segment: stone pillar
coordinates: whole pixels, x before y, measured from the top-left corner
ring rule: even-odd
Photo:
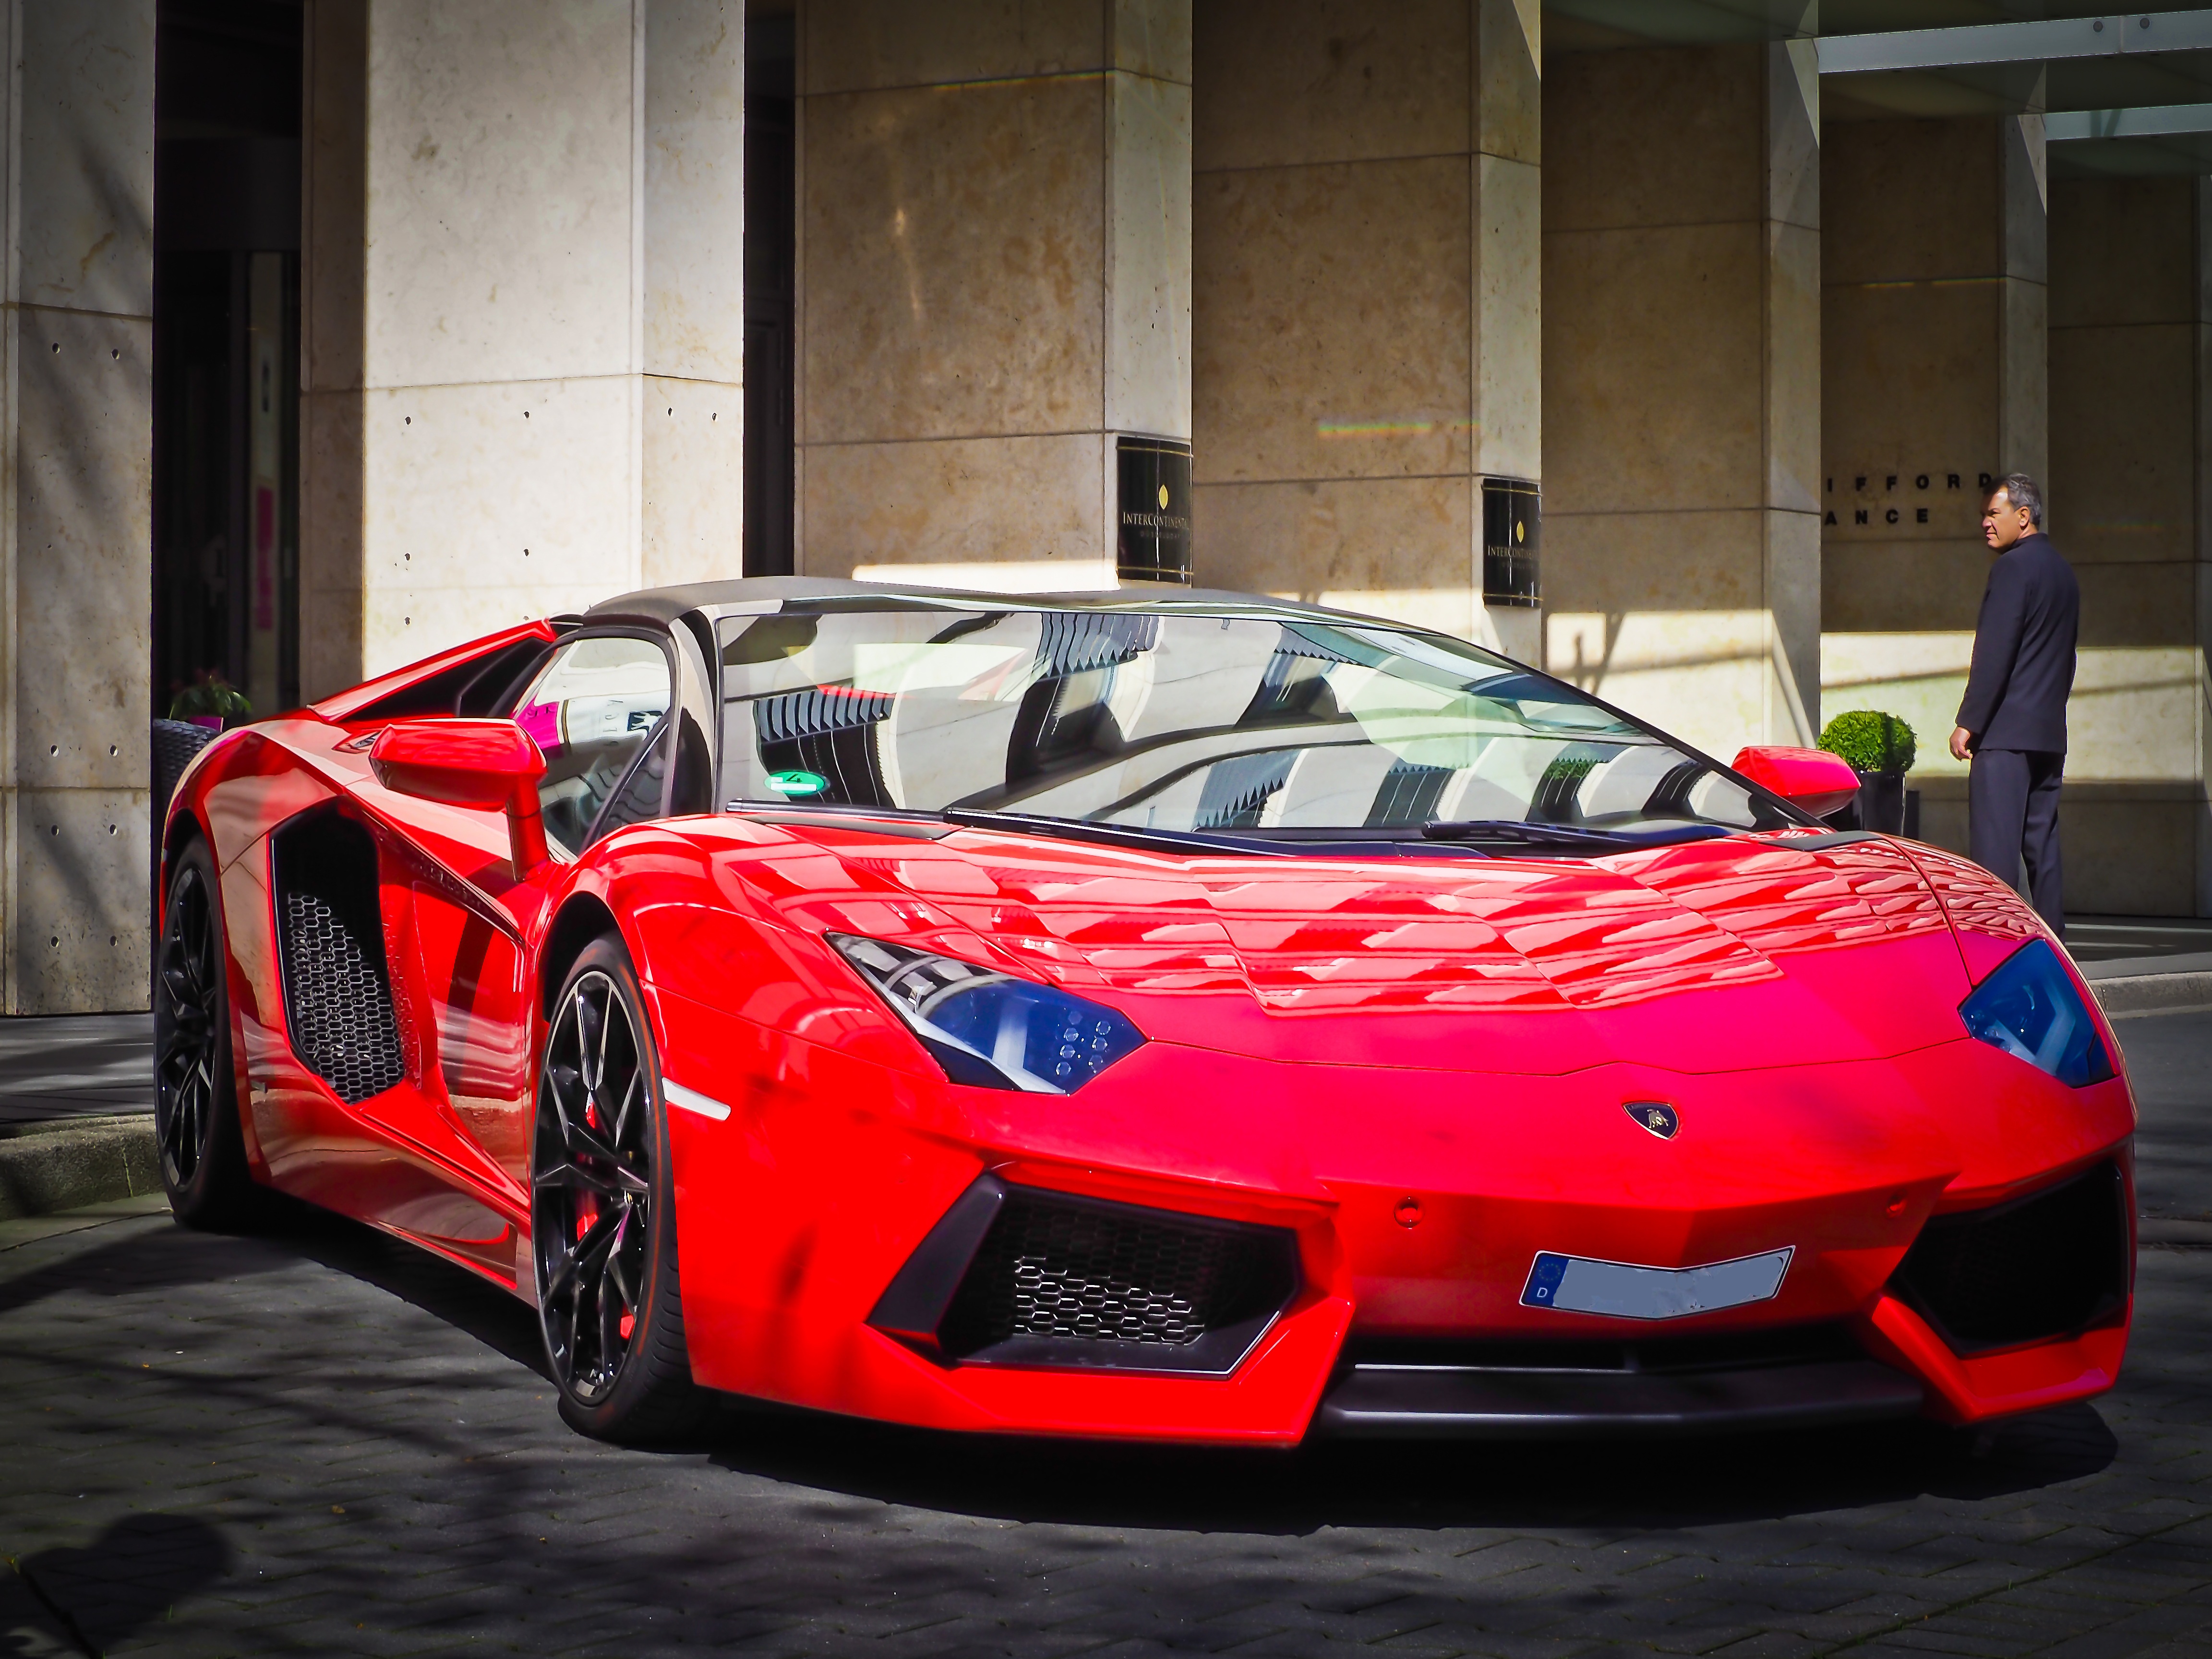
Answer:
[[[505,623],[585,605],[630,587],[740,573],[743,10],[738,0],[636,0],[629,7],[547,8],[527,0],[307,0],[302,283],[302,684],[310,698]]]
[[[807,575],[897,574],[945,585],[1047,589],[1111,586],[1115,577],[1115,436],[1133,434],[1188,443],[1190,438],[1190,0],[1042,0],[1014,9],[981,0],[800,0],[798,37],[797,568]]]
[[[1821,176],[1816,64],[1808,40],[1763,45],[1596,52],[1553,58],[1546,95],[1543,246],[1547,667],[1725,759],[1746,742],[1809,742],[1819,688]]]
[[[4,325],[0,331],[0,684],[5,694],[0,741],[0,1014],[85,1012],[145,1008],[150,945],[149,792],[155,0],[82,0],[68,5],[11,0],[0,9],[12,46],[0,85],[0,155],[6,190]]]
[[[1836,124],[1827,134],[1824,187],[1823,716],[1867,707],[1903,716],[1919,739],[1912,786],[1923,791],[1922,835],[1961,852],[1966,847],[1965,769],[1948,752],[1989,560],[1979,531],[1983,480],[2021,470],[2045,485],[2051,526],[2063,546],[2068,511],[2049,474],[2045,164],[2039,116]]]
[[[1534,659],[1539,650],[1535,611],[1483,605],[1481,479],[1487,475],[1540,480],[1540,23],[1534,0],[1417,0],[1352,13],[1334,0],[1208,0],[1197,15],[1194,162],[1195,562],[1201,583],[1266,591],[1421,622]]]
[[[2212,916],[2212,814],[2206,810],[2203,714],[2212,693],[2203,665],[2212,581],[2207,445],[2212,445],[2212,184],[2199,177],[2052,180],[2050,211],[2050,516],[2054,539],[2075,566],[2082,588],[2082,626],[2061,821],[2069,908],[2080,912]]]

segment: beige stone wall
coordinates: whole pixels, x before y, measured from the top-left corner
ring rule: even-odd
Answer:
[[[526,0],[308,0],[301,487],[303,690],[312,697],[514,620],[580,607],[638,585],[738,574],[742,459],[742,9],[736,0],[643,0],[636,7],[545,7]]]
[[[14,3],[0,8],[14,49],[0,83],[0,178],[6,190],[4,310],[0,310],[0,1014],[60,1013],[144,1008],[150,951],[149,805],[154,0],[80,0],[69,5]]]
[[[1554,58],[1547,79],[1543,246],[1547,666],[1726,759],[1745,743],[1809,741],[1819,688],[1821,174],[1817,87],[1808,41],[1760,46],[1601,52]]]
[[[1275,592],[1418,621],[1534,656],[1534,612],[1485,611],[1481,601],[1480,477],[1543,477],[1540,386],[1541,50],[1538,7],[1507,0],[1414,0],[1377,9],[1337,0],[1208,0],[1197,15],[1194,195],[1194,557],[1200,582]]]
[[[1115,433],[1190,439],[1191,36],[1189,0],[1037,0],[1017,8],[977,0],[915,7],[901,0],[802,0],[799,9],[797,568],[808,575],[899,573],[948,585],[1076,588],[1113,585]]]
[[[2206,431],[2207,242],[2206,181],[2187,178],[2053,182],[2050,224],[2051,519],[2054,538],[2075,565],[2082,584],[2081,671],[2069,708],[2069,784],[2063,816],[2069,908],[2089,912],[2212,915],[2212,835],[2203,785],[2205,532],[2201,515]]]
[[[1824,505],[1823,626],[1832,634],[1972,628],[1988,563],[1979,535],[1979,477],[2018,470],[2045,479],[2047,471],[2045,216],[2040,132],[2019,118],[1838,124],[1827,135],[1824,188]]]
[[[1850,708],[1875,708],[1905,718],[1918,736],[1918,759],[1910,783],[1923,793],[1923,836],[1960,852],[1967,848],[1964,766],[1949,759],[1947,744],[1964,685],[1990,556],[1980,538],[1981,478],[2022,470],[2044,482],[2063,546],[2063,514],[2050,475],[2045,179],[2040,126],[2033,117],[1836,124],[1827,133],[1824,189],[1824,368],[1823,720]],[[2105,671],[2084,663],[2084,686]]]

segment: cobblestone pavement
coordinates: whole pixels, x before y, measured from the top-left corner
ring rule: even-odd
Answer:
[[[527,1310],[457,1271],[347,1224],[309,1218],[257,1239],[193,1235],[125,1205],[71,1222],[0,1226],[0,1654],[658,1654],[701,1647],[777,1655],[1476,1654],[1543,1658],[1611,1650],[1767,1657],[1851,1651],[2175,1658],[2212,1653],[2212,1249],[2162,1244],[2142,1254],[2136,1346],[2114,1395],[1964,1439],[1920,1428],[1650,1447],[1334,1449],[1267,1455],[955,1440],[764,1411],[734,1411],[699,1448],[649,1455],[611,1449],[571,1436],[555,1417]],[[2121,1028],[2144,1095],[2145,1209],[2183,1218],[2212,1212],[2212,1013],[2134,1018]]]

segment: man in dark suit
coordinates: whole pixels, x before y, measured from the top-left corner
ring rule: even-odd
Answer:
[[[2040,528],[2044,504],[2033,480],[2016,473],[2000,481],[1984,505],[1984,539],[1999,556],[1989,575],[1977,625],[1969,680],[1949,745],[1954,758],[1972,761],[1969,787],[1971,854],[1975,860],[2024,894],[2054,932],[2064,934],[2057,805],[2067,743],[2066,707],[2075,673],[2080,594],[2074,572]]]

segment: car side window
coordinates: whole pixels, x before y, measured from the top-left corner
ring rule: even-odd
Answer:
[[[661,647],[647,640],[620,635],[575,639],[556,652],[520,700],[514,717],[534,739],[548,762],[538,791],[547,837],[572,856],[585,849],[603,815],[611,819],[599,831],[659,816],[665,767],[662,742],[672,694],[669,663]],[[605,811],[619,793],[617,813]]]

